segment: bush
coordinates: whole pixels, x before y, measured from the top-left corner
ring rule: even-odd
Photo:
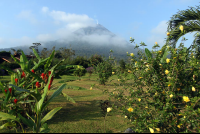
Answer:
[[[82,56],[78,56],[69,64],[74,65],[80,65],[84,67],[85,68],[87,68],[89,63],[89,61]]]

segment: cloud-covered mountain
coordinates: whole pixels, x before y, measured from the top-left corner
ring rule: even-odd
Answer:
[[[58,49],[62,47],[66,48],[70,48],[70,44],[71,45],[72,50],[75,50],[75,57],[78,56],[87,56],[88,58],[93,54],[97,53],[98,54],[106,57],[106,60],[109,56],[109,53],[111,49],[114,51],[113,56],[116,57],[117,61],[121,60],[119,59],[123,59],[125,60],[129,58],[126,56],[126,52],[133,53],[137,56],[137,54],[138,50],[144,50],[142,49],[134,49],[135,46],[129,43],[124,39],[114,34],[107,29],[103,26],[99,24],[94,25],[96,26],[89,26],[81,28],[71,33],[68,37],[64,38],[56,39],[58,40],[44,42],[40,42],[42,45],[38,47],[39,51],[41,52],[43,48],[47,48],[47,50],[51,50],[55,45],[55,50],[60,50]],[[23,50],[25,54],[30,54],[31,50],[30,51],[29,46],[22,46],[18,47],[12,47],[16,50],[19,49]],[[8,49],[0,49],[0,51],[10,51],[13,53],[11,49],[7,48]]]

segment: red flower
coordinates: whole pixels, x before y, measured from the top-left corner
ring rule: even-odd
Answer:
[[[7,90],[5,89],[6,94],[7,92]]]
[[[14,101],[15,105],[17,103],[17,99],[15,99]]]
[[[33,69],[32,68],[31,72],[35,73]]]
[[[48,85],[48,90],[50,90],[51,84]]]
[[[51,85],[54,77],[52,75],[50,82]]]
[[[38,88],[40,86],[39,82],[36,82],[36,87]]]
[[[16,77],[15,79],[16,85],[18,81],[18,80]]]
[[[49,77],[51,75],[51,71],[48,71]]]
[[[44,81],[44,78],[45,74],[43,73],[42,72],[41,76]]]
[[[12,92],[12,88],[9,88],[9,92],[11,93]]]
[[[25,77],[25,73],[23,72],[21,76],[21,78]]]

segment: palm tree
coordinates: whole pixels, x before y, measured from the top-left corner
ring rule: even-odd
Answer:
[[[187,52],[190,48],[190,47],[194,48],[193,45],[195,44],[198,46],[195,48],[197,52],[196,57],[199,55],[200,55],[200,33],[198,33],[200,30],[200,12],[199,7],[198,5],[198,9],[193,8],[195,7],[190,7],[190,9],[180,11],[176,14],[172,16],[170,21],[167,23],[169,23],[168,25],[167,32],[171,33],[170,34],[166,41],[166,46],[167,44],[169,45],[175,49],[178,39],[182,37],[183,36],[188,33],[197,31],[197,33],[195,33],[194,37],[196,37],[191,45],[188,49]],[[183,32],[178,28],[182,25],[184,29],[184,32]]]

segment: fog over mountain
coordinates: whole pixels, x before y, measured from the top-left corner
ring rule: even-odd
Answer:
[[[96,53],[103,56],[103,55],[107,58],[109,57],[109,53],[111,49],[114,51],[113,55],[117,60],[122,59],[126,60],[129,56],[126,56],[126,52],[133,53],[137,56],[137,54],[138,50],[142,50],[143,52],[143,47],[140,47],[137,49],[134,49],[135,45],[132,44],[127,42],[126,40],[119,36],[111,32],[103,26],[99,24],[83,27],[78,29],[73,32],[66,34],[60,38],[56,40],[50,41],[44,41],[38,42],[36,43],[41,43],[41,46],[37,46],[40,53],[43,48],[47,48],[47,50],[51,50],[55,45],[55,50],[60,50],[58,49],[62,47],[69,48],[71,43],[71,46],[72,50],[75,50],[75,57],[78,56],[82,56],[86,55],[89,58],[91,55]],[[12,48],[16,50],[18,49],[22,49],[26,55],[31,53],[29,52],[33,52],[28,48],[31,46],[20,46],[18,47],[14,47]],[[14,52],[9,48],[5,48],[7,49],[0,49],[0,51],[11,51],[12,54]]]

